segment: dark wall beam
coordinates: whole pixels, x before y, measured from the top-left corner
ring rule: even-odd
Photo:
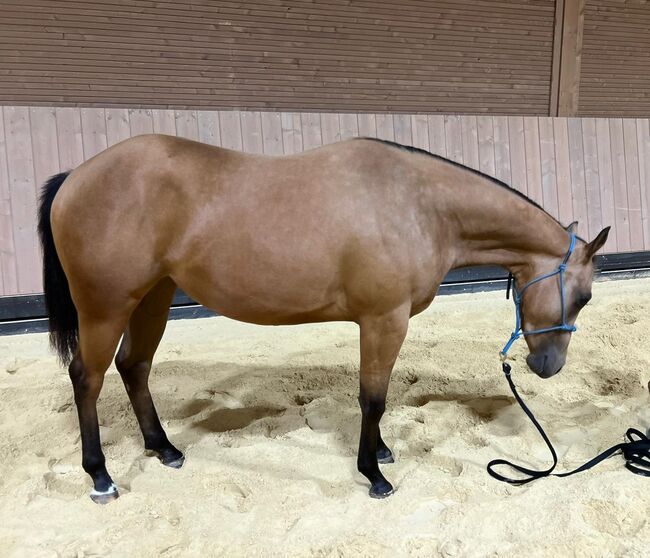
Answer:
[[[581,62],[584,19],[585,0],[556,0],[554,40],[549,116],[575,116],[578,111]]]

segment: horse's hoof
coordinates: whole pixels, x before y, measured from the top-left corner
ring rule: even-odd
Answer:
[[[90,498],[97,504],[105,505],[112,501],[116,500],[119,496],[119,492],[115,484],[111,484],[109,488],[105,491],[100,491],[93,489],[90,494]]]
[[[379,499],[383,499],[388,497],[394,493],[394,489],[390,483],[387,482],[376,485],[371,486],[369,493],[371,498]]]
[[[180,469],[184,463],[185,458],[182,452],[174,448],[162,451],[152,450],[146,450],[146,454],[150,456],[155,457],[164,465],[171,468]]]
[[[377,452],[377,460],[379,464],[387,464],[394,463],[395,461],[392,453],[390,449],[386,448],[386,450]]]
[[[183,466],[185,458],[181,453],[181,456],[174,459],[169,459],[165,460],[164,458],[160,457],[160,460],[162,464],[168,467],[179,469]]]

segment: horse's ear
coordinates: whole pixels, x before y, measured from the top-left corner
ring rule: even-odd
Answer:
[[[608,226],[601,231],[594,240],[587,244],[586,249],[586,256],[589,260],[605,243],[608,237],[610,227]]]
[[[575,221],[566,227],[566,230],[567,232],[577,234],[578,225],[578,221]]]

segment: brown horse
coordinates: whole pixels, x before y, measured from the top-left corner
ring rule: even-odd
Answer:
[[[383,414],[390,375],[404,339],[410,317],[428,308],[446,272],[460,266],[494,264],[510,269],[519,285],[556,268],[566,254],[570,237],[565,228],[533,202],[490,177],[423,151],[376,140],[354,139],[285,157],[249,155],[160,134],[135,137],[112,147],[70,172],[54,176],[45,186],[41,203],[39,228],[44,249],[44,278],[52,344],[69,367],[80,424],[84,468],[94,481],[93,500],[104,503],[119,495],[106,469],[100,442],[96,404],[106,371],[123,336],[115,361],[141,427],[146,449],[156,453],[164,465],[181,467],[184,455],[170,443],[160,423],[147,384],[153,356],[164,331],[170,304],[177,285],[201,304],[225,316],[254,324],[291,324],[340,320],[357,322],[360,328],[360,404],[362,417],[357,469],[371,481],[370,496],[386,497],[394,490],[377,465],[394,460],[380,433],[379,422]],[[607,239],[606,228],[590,244],[579,239],[564,275],[566,318],[571,325],[590,295],[593,272],[592,257]],[[522,297],[523,328],[536,329],[558,324],[562,312],[557,279],[533,284]],[[552,376],[563,366],[571,334],[566,330],[527,337],[529,366],[542,377]]]

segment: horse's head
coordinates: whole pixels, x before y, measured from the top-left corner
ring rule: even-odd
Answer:
[[[543,378],[548,378],[559,372],[565,363],[567,350],[571,337],[571,330],[581,309],[589,302],[594,271],[593,260],[594,255],[606,242],[609,231],[609,226],[600,232],[593,241],[588,243],[578,240],[566,263],[566,267],[563,272],[535,282],[526,287],[521,296],[521,314],[522,326],[530,353],[527,358],[527,363],[530,369]],[[548,273],[548,261],[544,261],[543,268],[532,270],[534,279]],[[525,333],[547,329],[552,331],[529,334]],[[571,234],[576,224],[574,223],[567,229]],[[564,300],[564,312],[562,305],[562,296]],[[556,266],[560,265],[562,261],[557,261]]]

